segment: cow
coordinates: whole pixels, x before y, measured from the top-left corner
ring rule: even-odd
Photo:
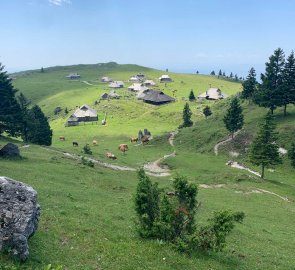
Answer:
[[[60,136],[59,139],[61,141],[65,141],[65,136]]]
[[[109,152],[107,152],[106,155],[106,157],[113,160],[117,159],[117,158],[113,153]]]
[[[98,144],[96,140],[92,140],[94,141],[92,142],[94,146]]]
[[[126,144],[120,144],[118,148],[124,155],[125,153],[128,149],[128,145]]]
[[[78,142],[72,142],[73,146],[74,146],[78,147]]]
[[[141,139],[141,143],[144,144],[149,142],[150,138],[147,136],[143,136]]]
[[[131,143],[136,142],[138,142],[138,138],[135,138],[131,137],[130,140]]]

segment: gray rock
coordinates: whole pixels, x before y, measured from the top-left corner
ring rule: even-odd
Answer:
[[[18,146],[12,143],[8,143],[0,149],[0,156],[6,158],[20,158],[20,152]]]
[[[29,254],[28,238],[32,236],[37,229],[40,213],[40,207],[37,201],[37,192],[32,187],[6,177],[0,176],[0,251],[4,250],[23,261],[26,260]]]

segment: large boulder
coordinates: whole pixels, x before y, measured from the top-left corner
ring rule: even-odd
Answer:
[[[8,143],[0,149],[0,156],[6,158],[20,158],[20,152],[18,146],[12,143]]]
[[[40,207],[37,201],[37,192],[32,187],[6,177],[0,176],[0,250],[7,251],[12,255],[23,261],[26,260],[29,254],[28,239],[30,237],[34,234],[37,228],[40,214]]]

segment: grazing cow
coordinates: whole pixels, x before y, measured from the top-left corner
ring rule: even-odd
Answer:
[[[150,138],[147,136],[143,136],[141,139],[141,143],[143,144],[147,144],[149,142]]]
[[[65,141],[65,137],[64,136],[60,136],[59,139],[61,141]]]
[[[106,155],[106,157],[113,160],[117,159],[117,158],[113,153],[109,152],[107,152]]]
[[[74,142],[72,143],[73,145],[74,146],[78,147],[78,142]]]
[[[94,144],[92,145],[97,145],[97,141],[95,140],[94,139],[92,143]]]
[[[126,144],[120,144],[118,148],[124,155],[125,153],[128,149],[128,145]]]
[[[130,139],[131,143],[136,142],[138,142],[138,138],[135,138],[131,137]]]

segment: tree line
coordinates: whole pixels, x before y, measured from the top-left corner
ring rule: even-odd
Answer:
[[[4,67],[0,62],[0,135],[4,133],[13,137],[21,137],[23,141],[42,145],[51,145],[52,141],[52,131],[50,128],[47,118],[38,105],[31,106],[31,102],[21,93],[17,96],[18,90],[13,87],[12,82],[4,68]]]

